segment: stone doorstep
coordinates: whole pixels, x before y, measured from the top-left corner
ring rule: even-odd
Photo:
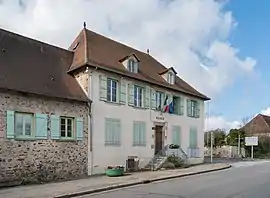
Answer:
[[[209,168],[204,170],[198,171],[192,171],[184,173],[176,174],[152,178],[146,178],[139,181],[129,182],[124,183],[115,185],[110,185],[103,187],[99,188],[91,189],[84,191],[76,192],[65,194],[55,196],[52,198],[69,198],[91,194],[107,191],[116,189],[128,187],[142,184],[146,184],[154,182],[159,181],[177,178],[195,175],[212,172],[216,171],[223,170],[231,168],[231,165],[227,164],[216,168]]]

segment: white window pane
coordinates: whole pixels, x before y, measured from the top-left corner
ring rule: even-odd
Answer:
[[[23,135],[23,115],[21,114],[15,114],[15,131],[16,135]]]
[[[25,129],[25,135],[31,135],[31,130],[32,132],[31,128],[32,130],[32,115],[28,114],[30,115],[25,114],[27,115],[24,115],[24,119]]]

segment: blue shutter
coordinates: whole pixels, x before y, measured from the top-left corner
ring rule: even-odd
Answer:
[[[190,127],[190,148],[197,148],[197,128],[195,127]]]
[[[10,139],[14,138],[14,122],[15,124],[14,117],[14,111],[9,111],[8,109],[7,114],[7,122],[6,120],[7,126],[7,138]]]
[[[37,139],[46,139],[48,138],[47,127],[47,114],[36,114],[35,117],[35,127],[36,131],[35,136]]]
[[[132,84],[128,84],[128,94],[129,92],[128,99],[128,103],[130,106],[134,106],[134,85]]]
[[[150,90],[151,102],[151,108],[155,110],[156,110],[156,101],[157,103],[156,98],[156,91],[152,89]]]
[[[55,115],[51,115],[51,139],[59,139],[60,137],[60,121],[59,116]]]
[[[79,140],[83,140],[83,136],[84,132],[83,127],[84,129],[83,124],[83,118],[79,117],[77,118],[76,119],[76,139]]]
[[[100,100],[105,101],[107,101],[107,78],[105,76],[101,75],[99,77],[100,93],[99,91]]]
[[[126,102],[126,84],[122,79],[120,89],[120,104],[125,104]]]
[[[144,106],[145,108],[149,108],[150,104],[150,90],[147,86],[145,89],[144,95],[145,93],[144,98]]]

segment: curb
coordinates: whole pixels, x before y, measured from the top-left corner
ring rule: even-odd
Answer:
[[[89,190],[78,192],[71,193],[69,194],[65,194],[52,197],[54,198],[69,198],[86,195],[89,194],[97,193],[112,190],[122,188],[139,185],[142,184],[148,184],[153,182],[166,180],[178,178],[185,177],[189,176],[202,174],[212,172],[229,169],[230,167],[231,169],[232,165],[230,165],[220,168],[213,169],[202,171],[190,173],[183,174],[179,175],[175,175],[166,177],[156,178],[157,179],[144,180],[136,182],[129,183],[116,185],[105,187]]]

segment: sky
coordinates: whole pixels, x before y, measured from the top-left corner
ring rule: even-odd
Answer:
[[[250,118],[259,113],[270,115],[270,93],[269,89],[270,63],[270,56],[266,56],[270,50],[270,28],[267,21],[270,16],[268,9],[270,5],[270,1],[264,0],[257,1],[237,0],[147,0],[141,1],[133,0],[13,0],[0,0],[0,28],[8,30],[64,48],[68,47],[81,30],[85,21],[88,29],[92,30],[143,51],[150,49],[150,54],[168,67],[174,67],[177,71],[179,76],[201,92],[213,99],[205,104],[206,109],[205,130],[218,128],[227,129],[239,127],[242,123],[243,118]]]

